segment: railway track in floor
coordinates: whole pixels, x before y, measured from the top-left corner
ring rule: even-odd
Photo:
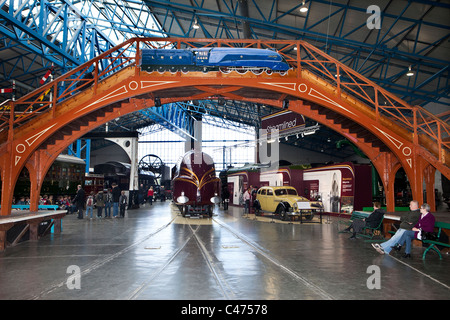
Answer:
[[[125,297],[118,299],[135,300],[143,296],[145,290],[163,276],[164,270],[185,250],[188,243],[195,241],[196,246],[200,252],[202,257],[222,296],[217,299],[234,300],[238,298],[237,290],[227,279],[227,274],[225,274],[215,256],[214,252],[208,250],[207,246],[199,235],[199,230],[206,227],[205,225],[197,224],[192,220],[185,218],[190,232],[185,237],[179,246],[169,254],[167,258],[163,261],[147,275],[136,288]],[[334,299],[334,297],[305,277],[299,274],[278,260],[267,250],[225,222],[216,218],[212,218],[211,223],[220,226],[221,230],[225,230],[255,253],[262,262],[266,264],[271,264],[278,270],[311,291],[321,299],[330,300]],[[95,271],[105,267],[116,259],[141,245],[146,241],[155,237],[163,231],[173,225],[175,220],[180,217],[175,216],[152,232],[137,240],[133,243],[112,254],[97,259],[85,267],[81,272],[80,276],[86,276]],[[44,299],[53,292],[66,285],[66,278],[57,280],[45,288],[39,293],[32,296],[32,300]]]
[[[227,280],[223,272],[214,258],[214,253],[208,250],[204,242],[198,234],[199,229],[205,226],[201,225],[188,223],[187,224],[191,232],[187,238],[183,241],[182,245],[172,252],[165,262],[146,279],[128,298],[132,300],[136,299],[157,279],[170,264],[185,248],[190,241],[195,241],[204,261],[208,267],[224,299],[231,300],[236,299],[237,295],[232,286]],[[273,264],[276,268],[313,292],[321,298],[325,300],[334,300],[334,297],[305,277],[297,273],[279,261],[268,251],[226,223],[213,217],[211,222],[215,223],[238,239],[257,253],[260,259],[267,263]]]

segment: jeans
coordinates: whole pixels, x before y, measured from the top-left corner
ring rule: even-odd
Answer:
[[[406,242],[405,254],[410,254],[411,252],[412,245],[412,241],[415,237],[415,231],[407,230],[407,231],[403,233],[402,237],[400,238],[398,243],[401,245],[405,244]]]
[[[93,206],[86,206],[86,217],[87,217],[89,216],[89,212],[90,212],[90,218],[94,217],[93,216]]]
[[[244,214],[249,213],[250,205],[250,200],[246,200],[244,204]]]
[[[400,243],[401,238],[406,231],[409,231],[401,228],[397,230],[397,231],[389,240],[380,244],[385,253],[389,254],[389,253],[392,249],[391,247],[397,245],[395,244]]]
[[[111,215],[111,202],[106,202],[105,205],[105,218],[108,217],[112,216]]]
[[[118,215],[119,211],[119,202],[113,202],[113,217],[116,217]]]

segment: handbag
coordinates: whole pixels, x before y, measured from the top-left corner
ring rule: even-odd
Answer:
[[[427,240],[436,241],[438,238],[436,232],[429,232],[421,230],[422,242],[423,240]]]

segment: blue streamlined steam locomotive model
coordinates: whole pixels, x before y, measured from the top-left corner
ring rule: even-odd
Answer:
[[[243,48],[221,47],[204,47],[206,48],[184,49],[142,49],[141,70],[151,72],[155,71],[164,72],[168,71],[173,72],[181,71],[186,73],[192,71],[210,72],[211,71],[220,71],[224,73],[228,73],[232,71],[243,73],[250,71],[256,74],[278,72],[283,74],[289,69],[289,65],[283,57],[275,51],[267,49]]]

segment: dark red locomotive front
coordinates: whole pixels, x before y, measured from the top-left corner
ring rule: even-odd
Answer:
[[[212,216],[213,205],[220,202],[219,194],[220,186],[220,179],[216,176],[214,163],[212,159],[208,154],[198,151],[193,150],[188,152],[181,158],[173,169],[172,176],[172,190],[174,202],[179,206],[183,216],[204,215]]]

